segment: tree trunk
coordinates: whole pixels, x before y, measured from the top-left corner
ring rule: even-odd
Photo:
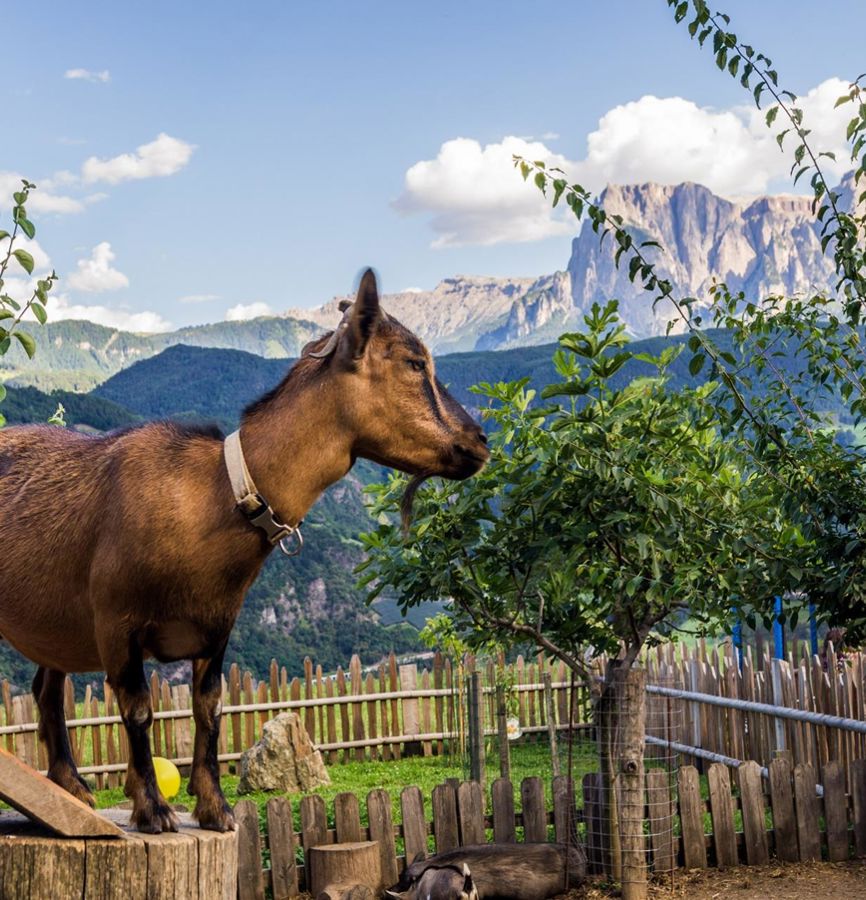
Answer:
[[[614,880],[622,883],[624,900],[641,900],[646,897],[646,861],[643,828],[644,793],[645,674],[642,670],[626,669],[613,660],[609,665],[602,694],[597,707],[597,728],[602,787],[602,816],[601,829],[604,870]]]

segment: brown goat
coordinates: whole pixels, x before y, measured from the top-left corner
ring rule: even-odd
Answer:
[[[219,785],[217,756],[222,658],[245,595],[274,545],[239,506],[227,472],[222,434],[211,430],[158,422],[93,438],[50,426],[22,426],[0,430],[0,634],[39,667],[32,686],[40,711],[40,736],[47,745],[50,778],[80,799],[93,803],[92,795],[75,768],[64,720],[63,689],[65,673],[104,670],[118,702],[131,747],[125,790],[133,801],[132,821],[140,830],[154,833],[177,829],[177,819],[156,786],[149,741],[152,707],[142,661],[193,660],[194,757],[188,791],[197,796],[195,815],[203,828],[231,830],[235,822]],[[381,311],[375,277],[369,269],[363,275],[357,297],[337,332],[309,345],[280,385],[245,411],[240,426],[246,463],[262,495],[282,522],[295,527],[324,489],[347,473],[358,456],[414,474],[464,479],[480,469],[488,457],[484,433],[436,379],[430,354],[415,336]]]

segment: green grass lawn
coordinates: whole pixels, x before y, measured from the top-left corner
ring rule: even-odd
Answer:
[[[461,760],[444,757],[412,757],[394,761],[372,761],[343,763],[327,766],[332,784],[313,791],[324,798],[330,822],[333,826],[333,798],[340,792],[354,792],[360,800],[362,822],[366,825],[366,810],[364,800],[369,791],[380,787],[389,792],[392,800],[392,815],[395,822],[400,822],[400,793],[405,786],[418,786],[421,790],[428,819],[432,817],[431,796],[433,788],[448,778],[469,778]],[[551,805],[552,764],[549,748],[544,742],[511,745],[511,780],[515,789],[515,808],[520,811],[520,783],[524,777],[539,776],[543,782],[547,804]],[[237,794],[238,776],[227,775],[220,779],[228,802],[233,805],[240,799],[252,799],[257,805],[263,823],[267,801],[278,794],[261,792],[244,795]],[[574,772],[577,779],[596,768],[591,745],[578,745],[574,755]],[[96,791],[97,806],[103,809],[126,801],[122,788]],[[186,793],[187,779],[183,778],[179,795],[171,801],[193,811],[195,798]],[[490,752],[487,761],[487,776],[488,786],[499,775],[498,756]],[[291,796],[296,830],[300,829],[300,794]],[[489,787],[487,793],[489,808]]]

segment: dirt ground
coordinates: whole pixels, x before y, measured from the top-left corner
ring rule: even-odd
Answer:
[[[743,867],[727,871],[707,870],[677,871],[673,879],[651,884],[649,894],[651,900],[664,900],[668,898],[686,898],[690,900],[809,900],[814,897],[823,900],[859,900],[866,897],[866,859],[841,863],[822,863],[779,865],[764,867]],[[599,887],[589,886],[568,895],[568,900],[605,900],[616,895]]]

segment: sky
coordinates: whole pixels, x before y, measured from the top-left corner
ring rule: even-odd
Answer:
[[[151,331],[315,306],[351,290],[362,267],[375,266],[384,292],[431,288],[442,278],[458,275],[539,276],[565,267],[578,223],[556,212],[511,167],[512,152],[555,162],[596,192],[607,183],[698,181],[729,198],[789,190],[788,166],[746,92],[675,24],[665,0],[624,0],[518,3],[502,0],[259,2],[55,2],[6,7],[0,89],[0,229],[9,227],[9,198],[23,175],[38,185],[28,209],[38,231],[33,252],[40,274],[54,268],[61,278],[48,308],[49,318],[85,318],[129,330]],[[728,0],[722,4],[739,36],[773,58],[783,86],[805,97],[806,122],[820,148],[843,152],[845,111],[831,108],[846,83],[866,69],[861,32],[862,0]],[[6,280],[11,292],[27,290],[23,271]]]

